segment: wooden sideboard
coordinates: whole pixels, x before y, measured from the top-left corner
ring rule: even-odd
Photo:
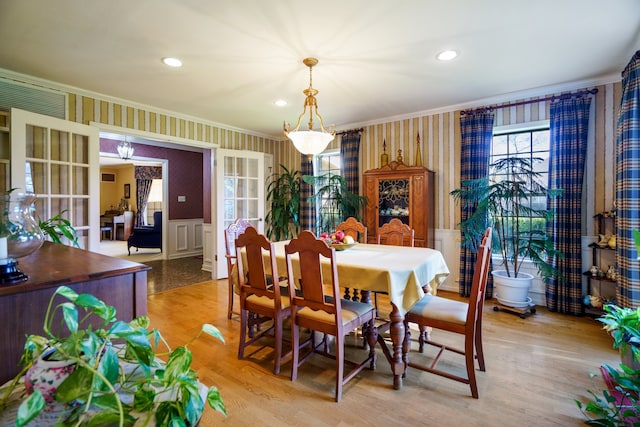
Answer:
[[[26,257],[18,259],[18,268],[29,276],[29,280],[18,284],[0,286],[0,375],[0,385],[14,377],[19,371],[19,362],[26,336],[30,334],[43,335],[42,326],[49,301],[58,286],[65,285],[79,293],[90,293],[116,308],[118,320],[129,321],[135,317],[147,314],[147,274],[148,266],[46,241],[39,250]],[[56,302],[61,302],[65,299],[61,298]]]

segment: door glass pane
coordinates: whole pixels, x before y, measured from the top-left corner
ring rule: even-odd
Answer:
[[[251,200],[247,201],[248,212],[247,213],[247,217],[252,218],[257,218],[258,216],[258,201],[256,200]]]
[[[68,194],[69,192],[68,184],[69,180],[68,166],[56,164],[51,164],[51,194]]]
[[[46,164],[38,162],[32,162],[26,161],[26,168],[25,172],[26,176],[26,188],[22,190],[33,192],[37,194],[45,194],[47,191],[47,176],[48,176]]]
[[[254,179],[250,179],[247,183],[248,184],[247,195],[248,197],[253,198],[257,198],[258,196],[258,180]]]
[[[233,200],[225,200],[224,203],[224,219],[229,221],[231,222],[235,219],[234,202]]]
[[[56,130],[51,130],[51,160],[63,161],[68,162],[69,142],[69,133]]]
[[[61,214],[62,217],[68,219],[69,215],[68,208],[69,210],[69,202],[68,198],[64,197],[51,197],[51,211],[54,215]],[[63,210],[67,210],[67,212],[62,213]]]
[[[237,200],[236,203],[236,212],[238,217],[247,218],[248,211],[245,200]]]
[[[236,169],[235,171],[237,176],[245,176],[247,175],[246,166],[247,159],[241,158],[236,158]]]
[[[244,178],[238,178],[237,184],[236,195],[237,198],[242,198],[247,197],[247,185],[246,181],[248,181]]]
[[[26,139],[25,143],[26,147],[26,157],[42,159],[47,159],[47,147],[48,147],[46,135],[47,133],[45,128],[30,125],[26,125]]]
[[[35,217],[38,218],[43,219],[50,218],[51,216],[49,211],[47,208],[46,200],[45,199],[37,198],[35,202],[34,201]]]
[[[224,178],[224,196],[223,196],[225,199],[234,197],[235,190],[234,187],[234,179],[232,178]]]
[[[89,224],[89,217],[88,219],[89,211],[89,199],[81,198],[73,198],[73,217],[75,226],[85,226]]]
[[[87,164],[89,163],[88,152],[89,151],[88,147],[89,143],[88,140],[88,136],[85,135],[73,134],[73,146],[72,161],[76,163]]]
[[[248,159],[248,165],[247,176],[250,177],[256,178],[258,174],[258,159]]]
[[[73,195],[89,195],[89,167],[74,166],[73,169]]]
[[[229,157],[225,157],[224,162],[224,175],[227,176],[233,176],[234,174],[234,158]]]

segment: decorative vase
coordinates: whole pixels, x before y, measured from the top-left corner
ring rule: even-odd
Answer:
[[[388,154],[386,152],[386,140],[387,139],[383,140],[383,152],[381,155],[381,166],[384,166],[388,164],[389,160]]]
[[[416,152],[415,157],[416,155],[416,161],[415,165],[417,166],[421,166],[423,165],[422,160],[422,156],[420,146],[420,136],[418,132],[417,137],[417,145]]]
[[[4,197],[0,197],[0,284],[10,284],[26,281],[29,277],[17,268],[18,263],[16,259],[30,254],[41,247],[44,241],[43,233],[33,215],[33,204],[37,197],[32,193],[14,193],[10,191],[5,193]]]
[[[527,273],[520,272],[517,277],[508,277],[506,270],[492,270],[492,274],[494,282],[496,297],[501,304],[513,307],[523,307],[528,305],[530,301],[528,294],[534,276]]]
[[[614,249],[616,248],[616,235],[614,234],[609,238],[608,243],[609,248]]]
[[[29,395],[38,390],[42,395],[48,407],[56,405],[55,398],[55,393],[62,382],[74,371],[76,364],[74,361],[66,360],[47,360],[56,349],[50,348],[43,352],[28,370],[25,375],[25,390]]]

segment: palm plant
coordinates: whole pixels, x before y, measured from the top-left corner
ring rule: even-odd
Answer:
[[[297,235],[300,228],[299,209],[300,211],[300,185],[301,179],[300,172],[296,170],[290,172],[284,165],[280,164],[282,172],[272,174],[269,178],[266,197],[270,210],[265,218],[267,229],[267,236],[273,240],[287,240]]]
[[[317,228],[317,233],[334,231],[335,227],[347,218],[352,216],[361,221],[362,212],[368,201],[366,197],[352,192],[348,190],[346,181],[343,176],[329,173],[319,176],[304,175],[302,178],[305,183],[315,186],[315,193],[309,199],[309,201],[318,202],[317,205],[322,205],[323,211],[318,215]]]
[[[499,159],[489,166],[495,179],[489,177],[461,181],[461,187],[451,192],[454,199],[464,207],[476,206],[475,211],[464,221],[459,224],[463,233],[463,246],[472,249],[479,240],[489,224],[493,229],[493,243],[494,253],[500,254],[508,277],[517,277],[525,260],[531,260],[543,278],[547,279],[558,275],[557,270],[546,260],[550,257],[563,255],[555,249],[552,239],[546,232],[546,224],[553,216],[553,212],[547,209],[546,200],[561,196],[563,189],[549,189],[541,183],[540,173],[535,170],[534,164],[543,160],[538,158],[508,157]]]

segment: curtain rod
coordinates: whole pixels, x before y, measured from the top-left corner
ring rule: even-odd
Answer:
[[[363,132],[364,128],[356,128],[358,129],[353,129],[337,132],[336,135],[341,135],[350,133]]]
[[[558,95],[549,96],[541,98],[529,100],[520,101],[516,102],[510,102],[503,104],[496,104],[484,107],[480,107],[461,111],[461,115],[470,114],[476,112],[483,112],[488,111],[499,108],[511,107],[534,103],[564,99],[581,96],[589,94],[596,94],[599,90],[596,88],[581,90],[577,92]]]

